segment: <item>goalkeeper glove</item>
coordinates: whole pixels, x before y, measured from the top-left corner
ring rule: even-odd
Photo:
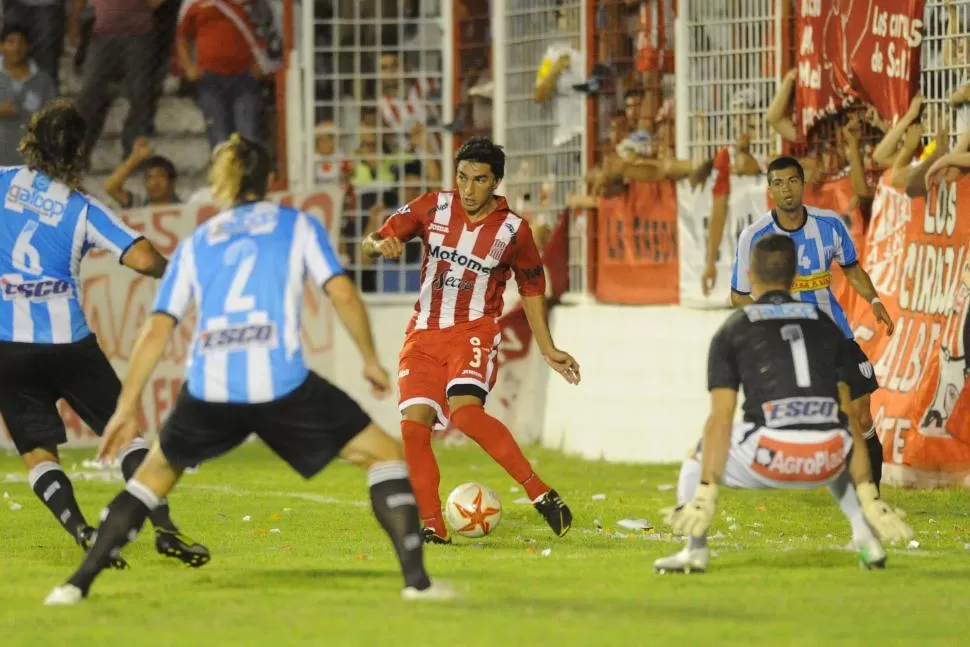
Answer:
[[[874,484],[870,482],[865,482],[857,486],[857,490],[865,518],[875,531],[880,539],[887,541],[910,540],[914,537],[914,531],[904,520],[905,514],[902,510],[894,508],[879,498],[878,492]]]
[[[718,488],[716,484],[701,483],[691,501],[675,508],[666,508],[662,511],[666,521],[672,528],[675,534],[700,538],[706,536],[716,511]]]

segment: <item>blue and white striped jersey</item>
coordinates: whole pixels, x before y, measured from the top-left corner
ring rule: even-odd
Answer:
[[[193,397],[209,402],[256,403],[280,399],[304,382],[308,374],[301,347],[301,314],[305,276],[320,286],[343,271],[324,228],[318,220],[294,209],[267,202],[255,202],[224,211],[200,226],[191,236],[180,243],[161,282],[153,310],[181,320],[193,301],[199,314],[186,376],[187,390]]]
[[[797,251],[797,274],[792,290],[793,297],[800,301],[815,304],[835,321],[847,338],[853,339],[854,335],[844,311],[836,299],[831,289],[832,278],[831,269],[833,261],[845,268],[858,264],[857,252],[849,232],[841,217],[834,211],[815,208],[805,205],[806,220],[804,225],[796,231],[785,230],[778,223],[772,210],[743,230],[738,240],[737,253],[732,272],[732,290],[747,295],[751,290],[748,274],[751,251],[758,239],[769,234],[781,234],[793,238]]]
[[[20,166],[0,168],[0,187],[4,200],[0,216],[0,341],[45,344],[71,343],[91,335],[83,313],[78,275],[82,258],[92,247],[108,252],[120,259],[126,250],[141,237],[102,203],[51,179],[42,173]]]

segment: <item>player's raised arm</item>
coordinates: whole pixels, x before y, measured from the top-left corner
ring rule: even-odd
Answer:
[[[380,228],[379,230],[368,235],[362,242],[362,252],[369,257],[374,258],[381,256],[392,259],[397,258],[403,253],[404,243],[418,235],[423,231],[423,222],[421,214],[430,207],[436,206],[436,193],[430,193],[422,196],[396,210]]]
[[[540,255],[528,223],[523,221],[516,233],[516,242],[517,250],[512,262],[512,267],[521,297],[524,310],[538,346],[546,362],[571,384],[579,384],[581,377],[578,362],[569,354],[556,348],[548,324],[548,310],[545,294],[546,285],[545,272]]]

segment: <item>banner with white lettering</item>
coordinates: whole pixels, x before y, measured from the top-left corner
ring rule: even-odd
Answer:
[[[726,222],[715,266],[717,274],[713,292],[707,296],[703,294],[701,281],[706,265],[712,203],[712,179],[702,189],[692,190],[685,180],[677,186],[680,251],[680,304],[687,307],[708,309],[713,308],[728,307],[730,303],[731,272],[737,248],[737,241],[743,229],[767,211],[767,185],[765,176],[731,176]]]
[[[80,283],[83,307],[88,324],[119,376],[123,379],[132,347],[139,328],[150,313],[158,281],[137,274],[104,253],[92,252],[81,262]],[[146,390],[143,400],[143,428],[155,433],[172,407],[182,385],[185,361],[191,344],[195,317],[194,309],[176,330]],[[170,257],[179,241],[191,234],[197,226],[218,212],[219,208],[206,204],[193,203],[131,210],[120,214],[129,225],[146,236],[164,256]],[[319,288],[307,286],[305,290],[303,316],[303,342],[308,364],[323,376],[333,376],[332,355],[333,318],[329,303]],[[270,195],[270,200],[297,208],[319,218],[327,226],[335,249],[339,249],[339,224],[343,195],[340,187],[319,187],[308,193],[283,193]],[[62,400],[59,409],[67,431],[68,445],[96,445],[97,438]],[[5,427],[0,423],[0,448],[13,446]]]
[[[796,88],[796,118],[804,134],[820,119],[839,110],[849,101],[858,100],[875,107],[884,120],[891,121],[906,111],[913,96],[919,91],[920,49],[923,41],[925,0],[800,0],[797,4],[796,64],[798,69],[798,82]]]

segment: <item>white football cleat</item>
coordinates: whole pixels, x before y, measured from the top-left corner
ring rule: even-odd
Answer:
[[[704,572],[707,567],[709,559],[709,547],[691,549],[685,546],[681,551],[673,555],[655,560],[653,565],[655,570],[660,574],[664,574],[670,572],[675,572],[688,574],[692,572]]]
[[[853,541],[853,546],[856,551],[859,558],[861,567],[867,569],[881,569],[885,568],[887,560],[887,555],[880,541],[877,538],[873,537],[869,539],[858,541]]]
[[[83,592],[77,587],[70,584],[66,584],[55,588],[49,593],[44,602],[45,606],[70,606],[79,603],[83,598]]]
[[[458,592],[450,585],[444,582],[436,581],[432,581],[431,586],[423,590],[419,590],[413,587],[407,587],[401,591],[401,595],[404,600],[425,600],[432,601],[451,600],[458,597]]]

